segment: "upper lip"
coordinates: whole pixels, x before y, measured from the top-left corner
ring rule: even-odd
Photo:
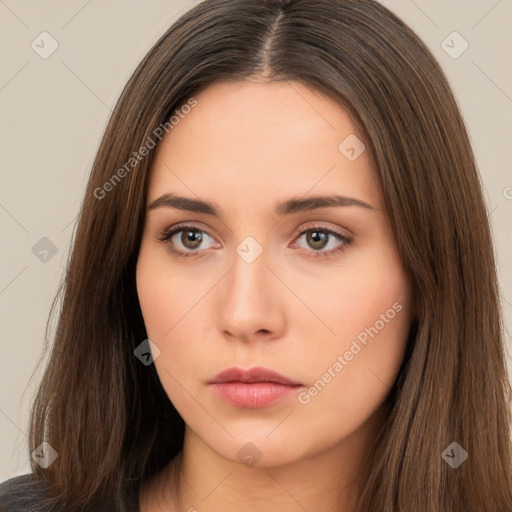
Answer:
[[[262,367],[254,367],[245,369],[243,368],[233,367],[225,370],[216,375],[213,379],[209,381],[209,384],[232,382],[257,383],[260,382],[270,382],[288,385],[297,386],[302,385],[300,382],[294,381],[272,370]]]

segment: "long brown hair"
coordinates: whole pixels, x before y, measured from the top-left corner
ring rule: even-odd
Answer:
[[[362,135],[383,195],[402,262],[411,280],[417,312],[401,371],[388,398],[389,413],[365,463],[359,503],[359,511],[502,512],[512,510],[510,414],[511,391],[506,368],[498,285],[488,215],[467,131],[447,79],[429,50],[400,19],[373,0],[207,0],[192,8],[170,27],[141,62],[124,89],[110,119],[96,157],[84,197],[65,278],[57,296],[61,298],[53,347],[31,414],[29,451],[47,441],[60,455],[46,470],[32,461],[33,474],[48,485],[55,499],[45,505],[47,511],[57,501],[76,511],[114,496],[121,505],[127,483],[143,481],[159,473],[182,448],[184,423],[163,390],[153,365],[145,366],[134,356],[134,350],[147,337],[135,286],[135,269],[144,221],[148,177],[154,150],[141,158],[139,150],[155,137],[176,110],[213,82],[242,80],[259,73],[273,80],[296,80],[329,96],[348,110]],[[454,441],[468,453],[467,459],[455,469],[445,459],[454,455]]]

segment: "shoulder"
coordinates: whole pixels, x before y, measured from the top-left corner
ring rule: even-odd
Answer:
[[[43,510],[45,498],[47,498],[47,494],[43,483],[35,479],[32,473],[14,477],[0,483],[0,512],[32,511]]]

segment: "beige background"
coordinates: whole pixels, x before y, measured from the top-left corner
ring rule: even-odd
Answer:
[[[0,0],[0,139],[1,149],[0,228],[2,237],[0,275],[1,344],[0,371],[0,481],[29,471],[26,434],[29,409],[41,372],[31,375],[42,350],[46,319],[63,270],[78,208],[97,147],[111,110],[129,76],[150,47],[175,19],[196,2],[180,0],[123,1],[73,0],[34,1]],[[484,183],[487,202],[492,215],[506,326],[512,326],[512,271],[507,262],[512,261],[511,221],[512,213],[512,176],[509,153],[512,140],[512,103],[511,40],[512,0],[387,0],[382,3],[402,17],[423,39],[434,52],[450,79],[470,131]],[[30,46],[34,40],[43,52],[40,34],[46,30],[58,43],[58,49],[45,60]],[[44,237],[50,239],[58,251],[44,263],[31,250]],[[456,30],[470,46],[457,58],[453,58],[465,42],[457,36],[450,36]],[[45,50],[50,48],[49,36],[45,36]],[[512,346],[511,337],[507,330],[508,351]]]

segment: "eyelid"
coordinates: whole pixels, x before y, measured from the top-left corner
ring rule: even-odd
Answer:
[[[182,222],[184,223],[179,223],[168,227],[161,232],[162,238],[166,235],[170,233],[178,231],[181,229],[183,230],[188,228],[189,229],[203,232],[215,240],[215,237],[210,233],[208,229],[201,225],[194,222]],[[160,238],[159,239],[160,241],[164,241]]]
[[[343,238],[348,240],[353,237],[348,233],[341,231],[340,228],[333,228],[328,226],[324,223],[320,221],[317,222],[313,221],[312,222],[304,224],[297,228],[293,235],[294,237],[302,235],[306,231],[316,229],[324,231],[338,235]]]

